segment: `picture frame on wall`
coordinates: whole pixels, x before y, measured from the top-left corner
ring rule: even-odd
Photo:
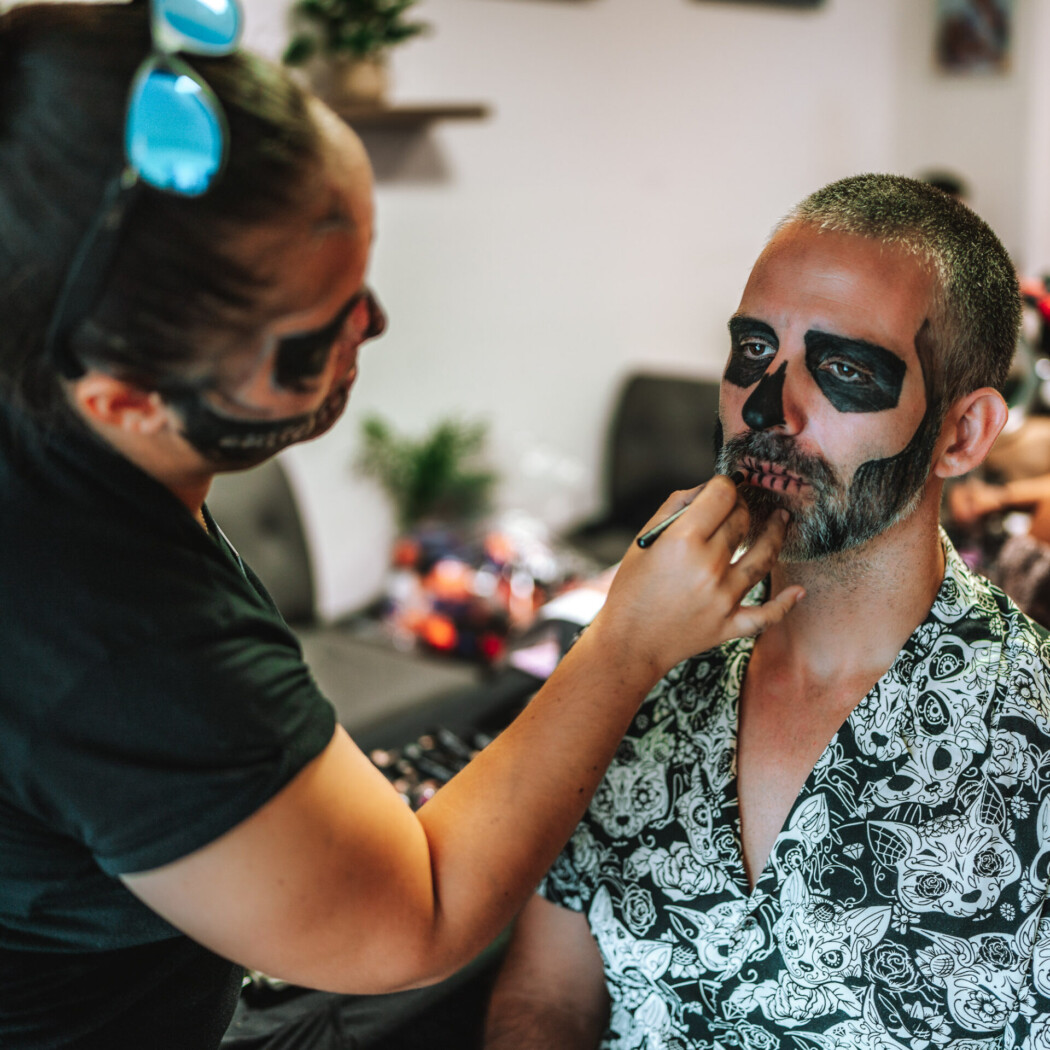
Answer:
[[[748,6],[784,7],[797,8],[814,8],[822,6],[826,0],[702,0],[702,2],[710,2],[744,4]]]
[[[937,0],[935,32],[935,63],[940,72],[957,75],[981,75],[1006,73],[1010,67],[1013,19],[1015,0]]]

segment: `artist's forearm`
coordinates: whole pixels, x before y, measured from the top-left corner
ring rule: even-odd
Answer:
[[[1000,488],[1002,508],[1007,509],[1014,507],[1024,507],[1034,505],[1050,498],[1050,475],[1041,475],[1036,477],[1013,480]]]
[[[572,834],[634,714],[658,676],[654,669],[634,665],[621,651],[612,656],[599,631],[587,631],[526,710],[504,733],[418,812],[430,844],[436,905],[432,960],[453,960],[482,949],[513,917]]]
[[[738,560],[731,559],[747,530],[747,512],[730,480],[715,479],[653,548],[627,552],[602,611],[523,715],[415,815],[399,799],[387,780],[340,728],[324,750],[255,813],[209,844],[156,870],[128,874],[124,881],[147,905],[189,935],[227,958],[310,987],[358,993],[387,992],[434,981],[464,965],[500,932],[524,903],[575,828],[642,699],[663,673],[688,656],[741,633],[753,633],[783,617],[801,594],[790,588],[761,607],[739,606],[742,596],[771,569],[785,524],[775,515],[761,538]],[[660,509],[662,517],[686,503],[688,494],[677,494]]]

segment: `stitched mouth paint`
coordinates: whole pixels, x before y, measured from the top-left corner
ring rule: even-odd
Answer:
[[[184,438],[219,470],[241,469],[258,464],[292,444],[311,440],[326,432],[338,420],[347,404],[351,384],[349,380],[338,386],[314,412],[278,419],[244,419],[227,415],[207,404],[201,391],[190,391],[166,395],[166,399],[182,416]]]
[[[812,561],[860,547],[909,514],[921,494],[929,469],[939,426],[938,414],[928,410],[908,445],[895,456],[869,460],[857,468],[849,485],[844,484],[824,457],[800,452],[794,438],[771,431],[747,431],[724,442],[717,454],[717,468],[721,473],[741,468],[749,482],[740,488],[752,516],[749,543],[753,542],[774,510],[783,506],[793,512],[781,553],[782,561]],[[750,464],[760,464],[763,471],[777,469],[806,481],[797,492],[754,483],[762,475],[753,473]]]
[[[781,493],[798,493],[808,484],[804,479],[786,469],[783,465],[757,461],[748,456],[741,461],[741,474],[748,484]]]

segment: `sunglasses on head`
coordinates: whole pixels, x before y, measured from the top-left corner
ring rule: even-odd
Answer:
[[[108,183],[101,205],[77,249],[58,298],[45,341],[45,351],[64,376],[75,379],[85,371],[68,346],[68,338],[97,304],[110,273],[128,210],[142,185],[184,197],[201,196],[214,185],[225,165],[229,134],[226,119],[216,95],[178,53],[217,57],[234,52],[240,39],[243,19],[237,0],[151,0],[151,50],[134,74],[128,97],[124,136],[125,164],[122,172]]]

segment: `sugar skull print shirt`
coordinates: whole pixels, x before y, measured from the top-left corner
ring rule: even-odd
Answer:
[[[1046,904],[1050,843],[1050,639],[1000,592],[969,571],[944,537],[947,570],[933,607],[888,670],[837,731],[799,793],[752,892],[742,862],[735,770],[738,699],[754,641],[736,640],[680,664],[648,696],[575,835],[540,887],[548,900],[585,913],[602,956],[613,1008],[602,1046],[614,1050],[818,1048],[822,1050],[979,1050],[1050,1047],[1050,907]]]

